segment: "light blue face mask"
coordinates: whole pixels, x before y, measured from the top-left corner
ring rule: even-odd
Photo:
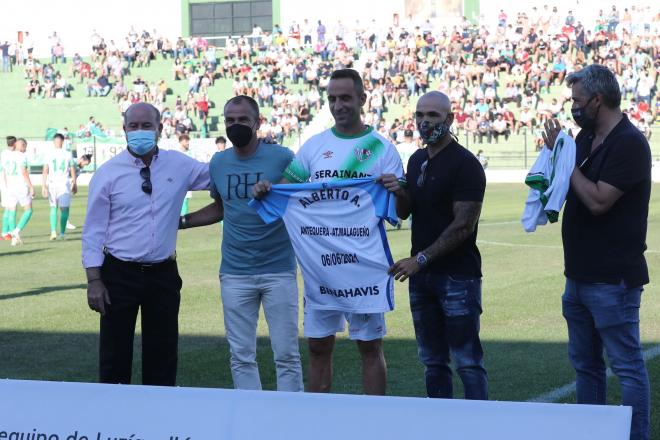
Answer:
[[[134,153],[139,156],[143,156],[150,152],[156,145],[157,134],[155,131],[147,130],[135,130],[127,133],[128,148]]]

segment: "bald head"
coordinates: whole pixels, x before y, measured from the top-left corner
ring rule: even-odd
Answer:
[[[425,94],[419,99],[418,104],[418,108],[420,105],[431,107],[436,109],[436,110],[446,114],[451,112],[451,102],[448,96],[441,92],[437,91],[432,91]]]
[[[450,127],[453,122],[453,114],[451,108],[451,102],[445,94],[437,91],[433,91],[423,95],[419,100],[416,107],[415,116],[416,124],[421,137],[425,144],[430,146],[441,145],[446,145],[447,136],[450,136]]]
[[[147,103],[140,102],[132,105],[127,109],[124,115],[124,130],[127,132],[137,130],[146,130],[159,131],[163,128],[160,123],[160,113],[157,108],[152,105]]]

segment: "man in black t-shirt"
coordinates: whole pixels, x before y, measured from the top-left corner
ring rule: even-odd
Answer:
[[[622,404],[633,408],[630,440],[645,440],[649,439],[650,387],[640,341],[639,310],[643,286],[649,282],[648,269],[644,256],[651,183],[651,155],[648,142],[620,110],[621,93],[615,75],[604,66],[595,64],[569,75],[566,82],[572,87],[572,115],[581,130],[576,139],[576,166],[572,174],[562,222],[566,284],[562,299],[564,316],[568,324],[569,344],[569,358],[577,373],[577,402],[587,404],[606,404],[606,365],[602,354],[605,348],[613,372],[620,379]],[[559,130],[559,123],[555,120],[546,123],[544,138],[546,145],[553,145]]]
[[[404,219],[412,214],[412,256],[395,263],[390,270],[399,282],[409,278],[410,303],[420,358],[425,367],[427,393],[429,397],[453,398],[450,353],[453,358],[462,381],[467,399],[488,399],[487,375],[483,365],[483,352],[479,337],[481,306],[481,257],[476,245],[477,227],[486,185],[485,175],[481,165],[474,155],[456,142],[449,129],[453,121],[450,101],[446,95],[435,91],[422,96],[418,102],[415,115],[418,131],[427,148],[416,151],[409,160],[406,177],[405,197],[397,197],[397,214]],[[381,177],[385,186],[392,192],[402,191],[396,176]]]

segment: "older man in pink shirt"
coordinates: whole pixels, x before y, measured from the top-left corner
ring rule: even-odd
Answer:
[[[87,214],[82,237],[82,258],[88,281],[88,302],[91,309],[100,313],[100,350],[99,371],[101,383],[130,383],[135,327],[138,310],[141,309],[142,329],[142,375],[144,385],[175,385],[177,364],[178,326],[178,314],[182,281],[178,274],[175,251],[180,209],[187,191],[209,189],[208,165],[197,161],[179,152],[158,149],[157,143],[162,127],[158,110],[149,104],[139,103],[129,107],[125,114],[124,129],[126,133],[128,148],[98,169],[90,183]]]

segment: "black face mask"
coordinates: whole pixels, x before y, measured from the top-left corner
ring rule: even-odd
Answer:
[[[583,107],[579,108],[572,108],[571,111],[572,116],[577,125],[582,129],[590,131],[594,130],[596,126],[596,122],[600,107],[600,105],[593,118],[586,115],[586,109],[589,104],[593,99],[595,97],[591,97]]]
[[[227,136],[234,146],[238,148],[242,148],[249,144],[253,136],[252,127],[237,123],[226,128],[226,132]]]

